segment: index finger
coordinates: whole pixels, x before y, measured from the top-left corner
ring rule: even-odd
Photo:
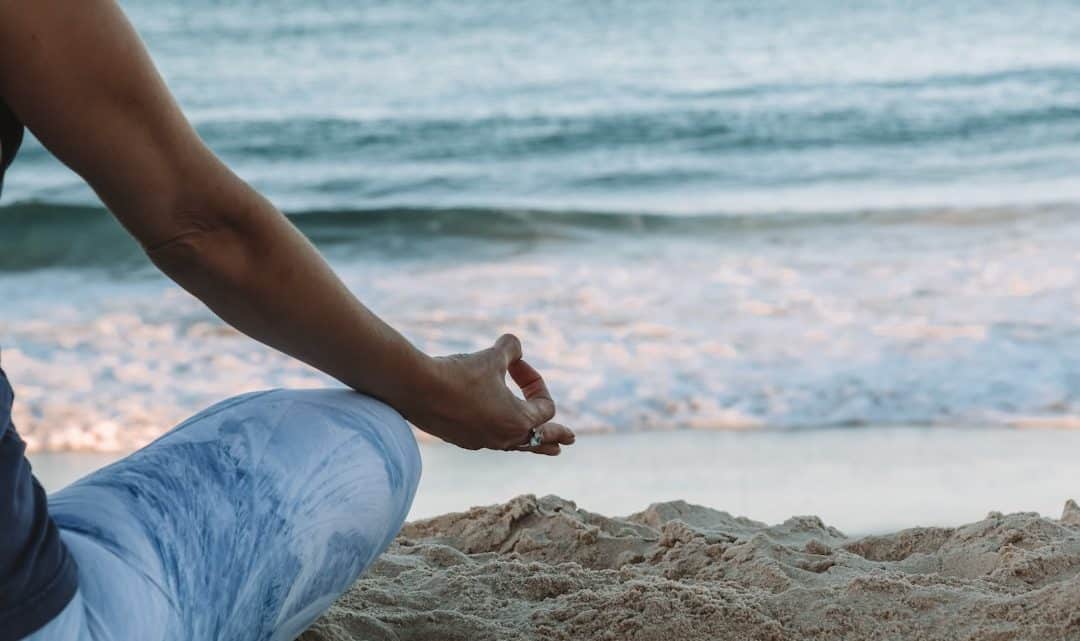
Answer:
[[[555,404],[545,382],[539,372],[523,359],[518,359],[509,365],[508,372],[514,381],[521,389],[527,403],[536,409],[540,414],[538,424],[551,420],[555,414]]]

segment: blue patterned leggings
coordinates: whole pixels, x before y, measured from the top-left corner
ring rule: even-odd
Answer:
[[[235,397],[199,413],[147,447],[50,496],[50,512],[79,567],[79,589],[75,598],[58,617],[28,638],[33,641],[291,641],[333,603],[392,541],[407,515],[418,484],[422,462],[410,427],[395,411],[374,399],[346,390],[276,390]]]

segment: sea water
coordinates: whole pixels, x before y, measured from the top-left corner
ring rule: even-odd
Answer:
[[[211,148],[312,236],[356,295],[428,352],[449,353],[485,348],[504,330],[521,335],[527,355],[548,378],[564,420],[585,433],[694,429],[788,431],[840,426],[1076,426],[1080,421],[1080,13],[1076,2],[709,2],[255,1],[123,2],[183,108]],[[328,379],[242,337],[155,271],[82,183],[31,138],[7,178],[0,218],[0,346],[17,394],[15,421],[33,449],[125,450],[146,442],[175,422],[224,396],[262,387],[326,385]]]

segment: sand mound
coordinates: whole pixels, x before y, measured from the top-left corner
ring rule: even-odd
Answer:
[[[773,526],[682,502],[657,504],[623,519],[592,514],[559,497],[522,496],[506,503],[408,524],[385,556],[303,637],[301,641],[576,639],[684,641],[703,640],[867,640],[969,639],[983,641],[1080,639],[1080,508],[1070,500],[1060,521],[1033,514],[990,514],[984,520],[957,528],[914,528],[889,535],[850,539],[816,517],[795,517]]]

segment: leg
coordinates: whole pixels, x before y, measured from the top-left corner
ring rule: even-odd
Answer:
[[[399,415],[384,404],[348,390],[274,391],[249,394],[219,404],[188,420],[146,448],[60,491],[50,500],[50,511],[80,565],[80,589],[91,627],[100,628],[96,639],[290,641],[324,611],[392,541],[408,513],[419,479],[420,458],[411,430]]]
[[[77,591],[72,599],[58,615],[41,628],[21,641],[96,641],[90,629],[82,593]]]

